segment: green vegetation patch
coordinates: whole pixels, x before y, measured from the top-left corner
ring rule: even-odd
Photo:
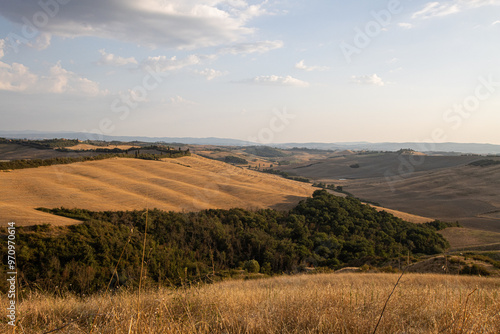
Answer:
[[[143,242],[146,236],[145,260],[146,284],[175,285],[191,280],[217,279],[236,269],[267,274],[291,273],[299,271],[303,268],[318,267],[338,268],[363,262],[376,265],[402,254],[436,254],[449,247],[448,242],[431,227],[409,223],[384,212],[379,212],[356,199],[336,197],[323,190],[319,190],[288,212],[266,209],[251,211],[241,209],[219,210],[206,210],[194,213],[180,213],[155,210],[145,211],[95,212],[78,209],[52,209],[43,211],[84,221],[80,224],[65,227],[35,226],[17,228],[17,253],[18,273],[23,288],[86,293],[104,290],[110,281],[112,287],[136,287],[139,282]],[[0,290],[6,291],[5,267],[0,272]],[[3,242],[0,247],[3,255],[3,267],[7,262],[7,243]],[[6,238],[7,231],[4,227],[0,232],[0,238]],[[144,234],[147,219],[147,235]]]
[[[15,139],[10,139],[0,138],[0,144],[16,144],[30,147],[38,149],[53,149],[61,147],[69,147],[77,145],[80,143],[78,139],[51,139],[37,140]]]
[[[291,155],[279,149],[274,148],[266,146],[252,146],[244,149],[245,153],[252,154],[257,156],[270,158],[285,157]]]
[[[278,170],[272,169],[265,169],[261,170],[257,170],[265,173],[273,174],[275,175],[279,175],[283,177],[284,178],[300,182],[309,183],[310,183],[310,180],[308,178],[297,176],[293,176],[286,172]]]
[[[227,156],[224,158],[224,162],[234,164],[241,164],[245,165],[249,163],[248,162],[246,159],[234,156]]]
[[[469,166],[488,167],[489,166],[499,165],[500,164],[500,160],[485,159],[481,159],[483,160],[480,160],[469,163]]]
[[[151,146],[148,150],[141,152],[141,149],[133,149],[128,151],[134,152],[132,154],[128,153],[114,153],[100,154],[92,156],[66,157],[61,157],[46,159],[30,159],[16,160],[4,162],[0,162],[0,170],[8,170],[21,169],[64,164],[69,164],[79,162],[102,160],[116,157],[123,158],[134,158],[146,160],[158,160],[168,158],[176,158],[190,155],[189,149],[184,151],[179,148],[179,150],[173,149],[163,149],[156,146]],[[150,151],[154,151],[156,153],[147,153]],[[122,151],[124,150],[116,149],[118,151]]]

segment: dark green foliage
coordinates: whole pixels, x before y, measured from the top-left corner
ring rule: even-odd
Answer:
[[[290,155],[279,149],[274,148],[266,146],[252,146],[250,147],[245,148],[245,152],[249,154],[252,154],[257,156],[270,158],[277,157],[285,157]]]
[[[264,169],[260,172],[278,175],[282,176],[284,178],[300,182],[309,183],[310,183],[310,180],[304,177],[297,176],[293,176],[283,171],[271,169]]]
[[[0,162],[0,170],[18,169],[31,168],[35,168],[45,166],[57,165],[62,164],[68,164],[78,162],[101,160],[121,156],[117,154],[100,154],[102,155],[92,156],[70,157],[62,157],[46,159],[17,160],[6,162]]]
[[[459,274],[462,275],[472,275],[489,276],[492,274],[485,268],[476,264],[470,264],[472,265],[467,265],[460,269]]]
[[[469,166],[473,166],[486,167],[490,166],[499,165],[500,164],[500,160],[485,159],[481,159],[483,160],[480,160],[469,163]]]
[[[38,167],[72,163],[101,160],[117,157],[126,158],[134,158],[148,160],[158,160],[166,158],[175,158],[185,156],[189,156],[190,154],[189,150],[184,151],[180,150],[158,150],[158,154],[152,153],[139,153],[139,150],[134,150],[136,154],[120,153],[115,153],[101,154],[93,156],[67,157],[62,157],[46,159],[17,160],[6,162],[0,162],[0,170],[20,169],[29,168],[36,168]],[[122,151],[117,149],[115,150]]]
[[[403,221],[386,212],[379,212],[353,198],[336,197],[323,190],[319,190],[292,210],[283,212],[267,209],[249,211],[241,209],[219,210],[206,210],[195,213],[180,213],[152,210],[148,211],[148,223],[145,266],[147,282],[163,284],[180,284],[189,280],[215,279],[241,266],[250,272],[261,272],[267,274],[298,271],[305,267],[322,267],[337,268],[341,266],[362,263],[379,264],[397,256],[410,253],[435,254],[450,246],[433,228]],[[20,281],[23,286],[51,291],[56,290],[86,293],[105,289],[111,277],[113,289],[120,286],[138,286],[146,215],[145,211],[109,212],[94,212],[86,210],[60,208],[46,211],[84,221],[83,223],[66,227],[34,226],[17,229],[17,256]],[[0,247],[1,254],[6,254],[6,242],[1,242]],[[0,289],[5,289],[5,280],[0,280]],[[117,275],[112,273],[118,262]],[[7,231],[0,231],[0,237],[4,237]],[[122,250],[124,255],[118,264]]]
[[[433,220],[435,221],[424,223],[423,225],[430,227],[437,231],[443,230],[450,227],[461,227],[461,225],[457,222],[453,223],[449,222],[444,222],[437,220]]]
[[[4,143],[15,144],[26,146],[38,149],[51,149],[63,147],[69,147],[74,146],[79,144],[79,140],[75,139],[74,140],[70,139],[51,139],[37,140],[15,139],[10,139],[0,138],[0,143]]]
[[[490,264],[499,269],[500,269],[500,261],[498,261],[494,259],[494,255],[498,255],[498,253],[494,254],[489,253],[477,254],[466,253],[464,258],[471,258],[475,260],[482,261]]]
[[[328,184],[321,182],[317,183],[313,183],[313,187],[316,187],[324,189],[328,189],[335,190],[335,186],[334,184],[330,184],[326,185]]]
[[[250,273],[258,273],[260,270],[260,266],[258,262],[259,261],[253,260],[248,260],[250,261],[246,261],[243,267],[243,269],[247,270]]]
[[[239,157],[233,156],[227,156],[224,158],[224,162],[234,164],[248,164],[248,161],[245,159]]]

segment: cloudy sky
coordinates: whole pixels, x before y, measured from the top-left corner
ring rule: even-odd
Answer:
[[[114,135],[190,137],[219,137],[268,142],[445,141],[500,144],[500,0],[450,0],[444,1],[394,0],[383,1],[299,0],[258,1],[248,0],[0,0],[0,130],[83,131]]]

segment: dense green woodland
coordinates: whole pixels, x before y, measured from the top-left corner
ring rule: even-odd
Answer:
[[[147,234],[144,264],[147,284],[175,285],[195,280],[217,280],[242,268],[268,275],[297,272],[307,267],[327,267],[336,269],[346,265],[378,264],[402,254],[436,254],[450,246],[436,231],[451,225],[440,222],[418,225],[403,221],[386,212],[379,212],[356,199],[336,197],[323,190],[319,190],[287,213],[269,209],[250,211],[241,209],[219,210],[214,209],[193,213],[164,212],[159,210],[116,212],[93,212],[85,210],[63,208],[43,211],[82,220],[81,224],[64,227],[41,226],[17,227],[17,255],[19,283],[23,289],[38,289],[50,291],[70,291],[86,293],[104,290],[110,281],[112,287],[136,287],[139,281],[145,225],[147,220]],[[1,246],[4,257],[2,263],[6,264],[7,230],[3,228]],[[0,277],[2,291],[6,289],[6,277]],[[117,275],[112,274],[117,265]]]

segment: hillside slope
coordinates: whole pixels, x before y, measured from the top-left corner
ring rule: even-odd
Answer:
[[[20,225],[28,225],[44,223],[63,225],[75,222],[68,219],[47,214],[34,210],[38,207],[52,208],[56,207],[81,208],[92,210],[127,210],[142,209],[146,207],[178,211],[196,211],[209,208],[229,209],[233,207],[289,209],[313,193],[314,188],[307,184],[284,179],[274,175],[264,174],[196,156],[158,161],[119,158],[97,161],[11,171],[0,173],[0,186],[2,190],[0,194],[0,225],[4,225],[8,221],[15,221]]]
[[[418,215],[422,215],[448,221],[460,221],[464,226],[484,230],[500,232],[500,166],[481,167],[464,166],[425,172],[414,173],[410,175],[389,181],[383,178],[376,178],[364,180],[349,180],[347,190],[358,196],[375,201],[384,206]]]
[[[450,221],[458,221],[467,227],[489,231],[500,232],[500,165],[491,165],[482,167],[468,165],[475,161],[488,160],[500,161],[499,157],[457,156],[423,156],[401,155],[394,153],[367,154],[343,156],[316,160],[297,165],[281,166],[279,169],[320,182],[331,183],[342,186],[346,191],[362,199],[378,203],[384,207],[415,215]]]
[[[483,158],[475,156],[424,156],[415,151],[415,154],[381,153],[362,154],[331,157],[326,159],[311,160],[302,164],[285,166],[280,167],[281,170],[316,180],[360,179],[380,177],[384,177],[388,175],[399,175],[401,171],[407,173],[409,164],[412,172],[426,172],[466,165]]]

